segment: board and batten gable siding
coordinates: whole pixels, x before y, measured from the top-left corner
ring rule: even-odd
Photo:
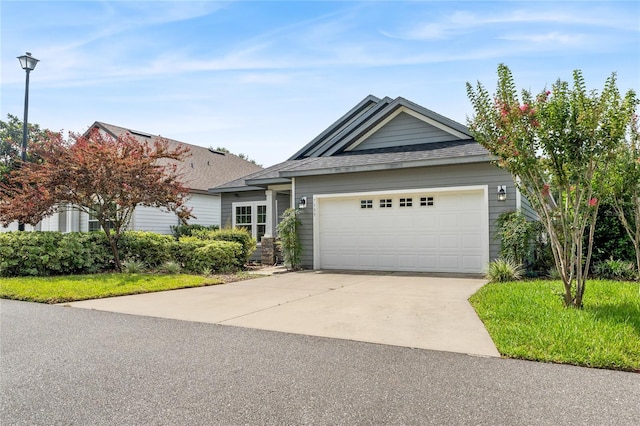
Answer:
[[[496,236],[496,220],[501,213],[516,210],[516,201],[513,181],[510,174],[489,163],[478,163],[474,164],[438,166],[431,167],[365,172],[296,178],[295,190],[297,199],[306,196],[308,200],[308,207],[300,211],[299,219],[301,220],[300,237],[303,246],[302,263],[304,268],[313,269],[313,222],[314,206],[311,201],[316,194],[332,194],[365,192],[394,191],[406,189],[439,188],[487,185],[489,206],[489,252],[490,259],[498,258],[500,250],[500,243]],[[497,201],[497,185],[505,185],[512,190],[506,201]]]
[[[411,145],[427,143],[450,141],[456,139],[454,136],[436,127],[406,113],[402,112],[368,138],[353,149],[355,151],[382,148],[393,147],[401,145]]]

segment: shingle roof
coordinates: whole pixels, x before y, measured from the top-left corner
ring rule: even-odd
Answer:
[[[489,152],[474,140],[465,126],[405,99],[400,97],[393,99],[386,97],[382,99],[369,95],[295,154],[287,161],[214,188],[213,192],[252,190],[271,184],[289,182],[291,177],[391,169],[480,162],[487,162],[493,159]],[[451,140],[390,146],[372,149],[349,150],[348,147],[355,144],[369,132],[374,131],[396,115],[408,111],[425,121],[436,125],[450,135]]]
[[[286,181],[292,177],[325,174],[357,172],[371,170],[380,170],[392,168],[403,168],[490,161],[492,157],[489,152],[474,140],[454,141],[374,149],[363,151],[352,151],[329,157],[315,157],[298,160],[289,160],[252,174],[214,188],[212,192],[225,192],[233,190],[240,190],[259,189],[259,185]]]
[[[179,171],[184,174],[183,182],[191,191],[207,192],[211,188],[234,179],[263,170],[260,166],[245,160],[233,154],[219,152],[203,147],[190,144],[167,138],[162,138],[167,140],[171,149],[181,146],[189,148],[190,152],[179,167]],[[92,127],[98,126],[116,137],[125,133],[129,133],[141,142],[153,142],[161,137],[101,122],[96,122]]]
[[[463,162],[490,161],[490,153],[474,140],[446,142],[434,143],[387,148],[382,148],[364,151],[353,151],[330,157],[316,157],[297,162],[282,170],[281,176],[290,177],[314,174],[352,172],[388,168],[403,168],[445,164],[454,164]]]

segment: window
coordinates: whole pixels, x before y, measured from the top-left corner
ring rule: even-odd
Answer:
[[[399,206],[402,207],[412,207],[412,198],[400,198],[399,202]]]
[[[361,200],[360,208],[363,209],[369,209],[373,208],[373,200]]]
[[[379,201],[380,205],[379,203],[380,208],[391,208],[392,206],[392,199],[380,199]]]
[[[89,232],[96,231],[101,231],[102,229],[98,220],[95,214],[91,213],[90,215],[89,213],[88,224],[88,230]],[[110,220],[106,223],[108,223],[108,228],[111,230],[115,228],[115,223],[111,220]],[[67,212],[66,214],[71,214],[71,212]]]
[[[432,197],[421,197],[420,200],[420,206],[434,206],[434,198]]]
[[[257,241],[259,243],[266,232],[267,214],[266,202],[243,202],[241,203],[233,203],[233,226],[237,228],[243,228],[248,230],[249,232]]]

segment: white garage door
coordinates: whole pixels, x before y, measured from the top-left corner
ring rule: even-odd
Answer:
[[[369,194],[345,197],[319,196],[316,201],[316,223],[317,229],[316,268],[324,269],[477,273],[481,272],[488,261],[488,216],[485,189],[448,192],[428,191],[397,194]]]

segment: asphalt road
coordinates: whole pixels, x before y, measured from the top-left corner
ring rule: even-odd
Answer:
[[[0,300],[0,424],[5,425],[116,425],[361,424],[588,425],[636,425],[640,416],[640,374],[483,357],[207,324]]]

